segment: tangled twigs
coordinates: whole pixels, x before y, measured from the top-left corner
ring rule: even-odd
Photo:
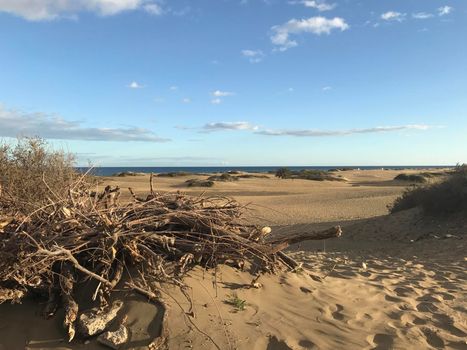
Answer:
[[[0,216],[9,218],[0,222],[0,303],[7,301],[18,302],[31,291],[49,295],[50,309],[46,314],[53,315],[58,300],[65,308],[65,324],[70,340],[74,337],[74,324],[80,307],[73,297],[74,287],[88,280],[94,285],[87,292],[90,300],[96,300],[98,294],[101,305],[105,305],[108,299],[121,280],[132,281],[134,277],[143,282],[144,288],[134,284],[126,284],[123,288],[145,294],[152,300],[157,294],[152,282],[167,282],[178,286],[190,301],[182,277],[195,265],[201,265],[207,268],[214,268],[221,264],[241,266],[249,262],[258,273],[274,272],[280,270],[294,270],[296,265],[283,251],[288,245],[311,239],[323,239],[340,236],[341,232],[339,227],[317,232],[295,234],[284,237],[274,237],[268,227],[257,227],[248,223],[242,218],[246,208],[230,198],[218,197],[192,197],[179,193],[160,193],[154,190],[151,176],[151,193],[145,198],[137,196],[130,190],[133,200],[129,203],[119,203],[120,189],[108,186],[101,192],[92,191],[80,177],[61,197],[55,192],[50,194],[49,203],[26,214],[14,215],[15,203],[0,196]]]

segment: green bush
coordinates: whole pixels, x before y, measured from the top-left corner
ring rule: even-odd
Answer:
[[[290,178],[290,177],[292,173],[289,168],[278,168],[275,174],[276,177],[283,179]]]
[[[317,181],[345,181],[345,179],[341,177],[335,175],[326,171],[314,170],[305,169],[298,171],[292,171],[287,168],[279,168],[276,172],[275,176],[284,179],[301,179]]]
[[[230,175],[229,173],[223,173],[220,175],[213,175],[207,178],[209,179],[206,180],[213,181],[218,181],[225,182],[238,181],[238,177]]]
[[[401,197],[397,198],[393,204],[389,209],[391,213],[416,207],[422,208],[423,212],[430,215],[443,215],[458,212],[467,211],[467,164],[457,166],[444,181],[426,186],[415,186],[406,190]]]
[[[424,183],[428,182],[427,177],[431,177],[423,174],[407,174],[403,173],[398,175],[394,178],[394,180],[398,180],[411,182],[418,183]]]
[[[185,181],[188,187],[213,187],[215,183],[213,182],[215,181],[208,180],[190,179]]]

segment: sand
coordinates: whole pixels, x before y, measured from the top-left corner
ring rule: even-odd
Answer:
[[[216,272],[195,268],[186,279],[194,301],[195,317],[189,321],[182,310],[188,310],[188,302],[177,289],[165,286],[169,305],[170,349],[467,349],[467,261],[466,246],[467,220],[461,216],[444,219],[424,219],[416,208],[389,216],[387,206],[405,190],[407,183],[392,180],[399,170],[342,171],[348,182],[321,182],[302,180],[242,179],[237,182],[219,183],[205,190],[206,194],[229,195],[246,204],[251,203],[250,221],[271,226],[275,235],[324,228],[337,223],[343,225],[343,237],[323,242],[308,242],[290,248],[291,255],[303,264],[304,269],[297,272],[262,276],[258,281],[262,288],[251,288],[252,274],[221,266]],[[0,349],[105,349],[94,341],[67,343],[60,326],[60,315],[51,321],[40,318],[40,305],[29,300],[20,305],[0,305]],[[126,295],[128,302],[124,313],[128,314],[133,338],[126,348],[143,348],[158,331],[161,310],[137,295]],[[155,185],[160,192],[182,190],[198,196],[205,189],[187,189],[183,183],[189,177],[157,178]],[[132,186],[139,194],[147,191],[148,176],[102,179],[106,183],[118,184],[122,187]],[[238,310],[227,302],[234,294],[246,303],[245,310]]]

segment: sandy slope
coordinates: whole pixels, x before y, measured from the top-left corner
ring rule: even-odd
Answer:
[[[242,272],[229,267],[221,267],[216,273],[195,268],[185,280],[191,286],[196,318],[187,318],[182,310],[188,310],[188,302],[178,290],[165,286],[166,300],[169,304],[170,349],[397,349],[467,349],[467,265],[466,244],[467,222],[463,216],[446,220],[422,220],[416,209],[388,216],[386,206],[403,191],[405,185],[391,180],[398,172],[386,171],[353,171],[344,174],[350,181],[346,183],[267,179],[243,179],[238,182],[218,184],[207,193],[232,195],[242,202],[257,204],[251,217],[254,222],[271,224],[276,235],[327,227],[337,222],[343,225],[344,237],[325,242],[309,242],[290,249],[294,258],[302,262],[305,269],[295,274],[264,275],[258,280],[263,286],[259,289],[248,287],[254,278],[248,271]],[[66,344],[60,329],[60,318],[46,321],[39,317],[40,306],[29,301],[21,306],[0,305],[0,349],[103,349],[94,342]],[[141,349],[157,332],[161,311],[140,297],[128,295],[129,304],[126,309],[133,334],[130,346]],[[146,189],[147,177],[110,179],[141,192]],[[186,178],[157,179],[158,190],[179,190]],[[234,294],[246,302],[246,310],[240,311],[225,302]],[[199,194],[199,190],[189,192]]]

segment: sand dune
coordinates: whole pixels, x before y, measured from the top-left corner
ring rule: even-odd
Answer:
[[[309,242],[290,248],[291,255],[304,266],[301,271],[259,277],[260,288],[252,288],[253,273],[225,266],[215,271],[195,267],[186,279],[194,302],[195,318],[185,316],[189,303],[176,287],[163,286],[169,306],[170,349],[272,349],[467,349],[467,261],[465,237],[467,222],[463,216],[443,220],[423,219],[416,209],[388,216],[386,206],[404,190],[406,184],[392,180],[398,171],[345,171],[346,182],[319,182],[302,180],[244,179],[234,183],[220,183],[206,190],[207,194],[232,195],[243,203],[255,203],[250,218],[255,223],[272,225],[274,234],[284,234],[322,228],[338,223],[343,225],[344,237],[323,242]],[[94,341],[66,343],[58,318],[44,321],[40,316],[40,304],[27,300],[22,306],[0,305],[0,349],[104,349]],[[129,302],[124,312],[128,314],[133,337],[126,348],[142,349],[158,331],[162,311],[139,296],[125,295]],[[157,189],[162,191],[183,189],[193,194],[201,194],[200,190],[186,189],[183,184],[184,178],[157,178]],[[119,183],[123,187],[132,186],[139,194],[146,190],[148,178],[144,177],[109,179],[105,182]],[[234,296],[246,303],[245,310],[238,310],[227,302]]]

